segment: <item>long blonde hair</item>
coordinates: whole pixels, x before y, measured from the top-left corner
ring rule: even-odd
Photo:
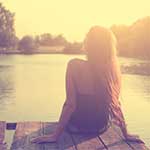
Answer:
[[[124,119],[119,100],[120,91],[121,87],[121,76],[120,69],[118,65],[116,54],[116,39],[113,33],[108,29],[103,27],[97,26],[93,26],[87,34],[86,38],[85,38],[83,46],[87,53],[87,58],[92,67],[96,80],[101,80],[102,85],[106,87],[106,97],[107,97],[105,101],[107,105],[109,108],[109,112],[110,116],[114,121],[116,124],[122,128],[126,128],[126,127]]]

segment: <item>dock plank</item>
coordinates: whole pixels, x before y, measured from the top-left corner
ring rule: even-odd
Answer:
[[[43,135],[41,128],[41,122],[21,122],[17,123],[15,134],[13,140],[12,147],[11,145],[11,150],[21,150],[19,149],[26,150],[43,150],[43,145],[37,144],[32,143],[30,142],[31,138],[38,136]]]
[[[146,148],[146,145],[143,143],[138,143],[128,142],[127,142],[129,146],[130,144],[130,148],[131,146],[133,150],[150,150],[147,146]],[[124,137],[122,133],[120,128],[114,125],[112,126],[114,130],[115,130],[118,135],[124,139]]]
[[[107,130],[107,131],[100,135],[99,136],[104,143],[105,143],[106,147],[110,150],[122,150],[120,149],[125,150],[132,150],[132,148],[120,137],[112,127],[109,127]]]
[[[5,134],[6,123],[4,121],[0,121],[0,144],[2,144],[4,142]]]
[[[102,134],[98,135],[90,134],[71,134],[65,131],[62,134],[57,142],[53,143],[38,144],[32,143],[29,141],[34,137],[50,134],[50,133],[54,132],[57,126],[57,123],[43,122],[19,122],[18,124],[17,122],[16,130],[14,135],[13,142],[11,148],[11,150],[148,150],[144,144],[128,143],[125,142],[122,136],[119,132],[120,132],[119,129],[112,126],[106,131]],[[6,125],[4,128],[1,123],[0,128],[1,129],[5,129]],[[0,135],[1,139],[4,139],[4,133],[1,137]],[[4,147],[0,147],[0,150],[7,150],[2,148]],[[1,131],[0,134],[1,135]]]
[[[72,134],[72,137],[77,149],[78,150],[106,150],[104,146],[101,142],[98,136],[99,135],[94,134],[96,135],[92,134],[94,135],[90,134],[91,135],[85,134]]]
[[[5,137],[5,136],[6,122],[4,121],[0,121],[0,150],[6,150],[6,146],[4,141]]]
[[[132,143],[131,142],[129,143],[134,150],[149,150],[148,147],[145,146],[145,144],[142,144]]]

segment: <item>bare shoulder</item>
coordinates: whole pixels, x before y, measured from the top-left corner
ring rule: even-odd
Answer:
[[[78,68],[86,63],[87,61],[82,59],[76,58],[72,59],[68,62],[68,67],[69,67],[73,68],[71,67],[76,68],[78,67]]]
[[[69,68],[68,68],[71,73],[72,76],[76,85],[76,87],[79,93],[84,94],[93,94],[94,92],[93,78],[90,67],[89,62],[83,59],[80,59],[77,58],[73,59],[68,62]]]

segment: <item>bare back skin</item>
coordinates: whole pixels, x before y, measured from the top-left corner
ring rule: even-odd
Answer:
[[[94,88],[94,84],[93,77],[89,63],[87,60],[77,59],[73,59],[72,61],[71,59],[72,65],[72,71],[73,76],[78,92],[82,95],[91,95],[95,94]]]

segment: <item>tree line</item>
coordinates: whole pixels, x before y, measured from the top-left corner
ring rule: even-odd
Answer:
[[[117,39],[118,45],[117,43],[118,54],[122,56],[131,57],[148,58],[150,58],[150,16],[147,16],[147,17],[140,19],[135,22],[131,25],[130,26],[122,25],[113,25],[111,28],[111,29],[115,35]]]
[[[6,9],[2,4],[1,2],[0,4],[0,50],[1,52],[5,52],[5,50],[18,50],[23,53],[32,53],[32,52],[37,50],[40,46],[45,46],[49,47],[54,46],[64,46],[62,53],[70,53],[68,54],[77,53],[84,53],[80,50],[83,42],[69,42],[64,36],[60,34],[55,36],[49,33],[45,33],[40,35],[33,36],[27,35],[23,36],[20,40],[16,35],[14,25],[15,18],[15,14]],[[112,25],[110,28],[115,35],[117,39],[117,48],[119,56],[131,57],[150,58],[150,18],[149,16],[138,20],[131,25],[127,26],[128,25]]]

